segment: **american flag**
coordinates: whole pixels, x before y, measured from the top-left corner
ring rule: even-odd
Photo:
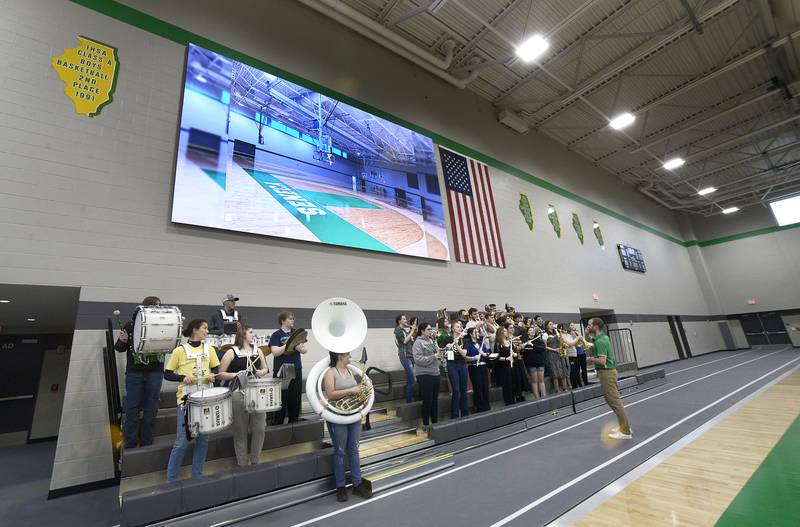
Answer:
[[[439,147],[446,188],[456,260],[460,262],[505,268],[505,260],[490,180],[488,166],[477,161]]]

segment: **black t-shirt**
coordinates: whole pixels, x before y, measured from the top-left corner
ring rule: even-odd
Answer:
[[[289,355],[284,354],[274,358],[273,365],[273,374],[277,375],[282,365],[286,363],[294,364],[296,372],[301,372],[302,368],[302,360],[301,355],[298,351],[293,354]],[[290,334],[278,328],[271,336],[268,344],[271,348],[273,346],[279,347],[285,344]]]
[[[113,348],[118,352],[125,352],[127,357],[126,372],[163,372],[164,366],[164,355],[142,355],[134,352],[133,343],[133,331],[134,323],[133,319],[126,323],[123,329],[128,335],[128,341],[124,342],[117,340]],[[134,319],[138,311],[138,309],[134,314]]]
[[[454,342],[453,336],[449,333],[445,338],[444,336],[440,342],[439,340],[439,346],[443,347]],[[454,351],[453,353],[454,359],[447,362],[462,363],[466,362],[465,358],[458,352]],[[446,351],[444,356],[447,357]]]
[[[523,356],[526,367],[545,367],[545,344],[541,338],[536,338],[538,339],[525,343],[523,350]]]

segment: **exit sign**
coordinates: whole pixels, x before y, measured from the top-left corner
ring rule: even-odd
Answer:
[[[753,298],[746,300],[747,305],[756,305],[757,303],[756,299],[751,299]]]

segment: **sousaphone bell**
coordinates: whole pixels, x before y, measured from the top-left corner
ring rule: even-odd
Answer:
[[[316,339],[326,349],[334,353],[348,353],[360,347],[367,335],[367,322],[365,314],[354,301],[344,298],[336,297],[325,300],[318,305],[312,316],[312,330]],[[327,421],[338,424],[349,424],[357,422],[369,413],[375,398],[372,383],[368,376],[353,364],[347,365],[352,374],[366,388],[362,393],[349,396],[330,402],[325,395],[322,384],[324,373],[329,369],[329,358],[326,357],[317,362],[312,368],[306,379],[306,395],[311,406],[318,415]]]

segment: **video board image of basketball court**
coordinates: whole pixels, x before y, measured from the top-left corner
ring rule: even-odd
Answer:
[[[195,45],[189,45],[172,209],[172,222],[443,260],[450,260],[433,142],[430,138],[332,98]]]

